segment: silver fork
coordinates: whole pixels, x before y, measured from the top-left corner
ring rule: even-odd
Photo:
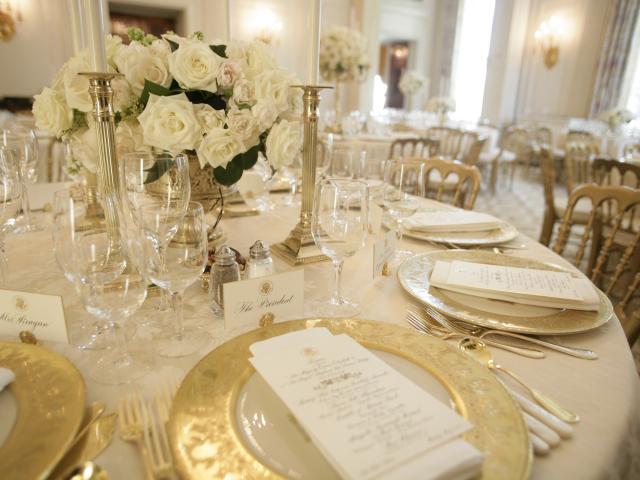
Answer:
[[[445,326],[437,327],[428,321],[422,312],[409,308],[407,311],[407,320],[416,330],[444,339],[459,337],[468,337],[479,338],[469,333],[453,328],[449,328]],[[491,340],[485,339],[483,341],[488,345],[496,347],[525,357],[538,359],[546,357],[545,353],[539,350],[525,347],[519,347]]]
[[[121,438],[128,442],[135,443],[142,458],[146,478],[154,480],[153,470],[148,449],[143,439],[144,435],[143,401],[138,393],[123,396],[118,403],[118,415]]]
[[[536,337],[510,332],[474,326],[461,321],[448,319],[442,314],[431,307],[427,306],[422,308],[427,315],[446,328],[462,333],[466,332],[469,334],[488,341],[485,337],[490,335],[508,337],[539,345],[552,350],[572,356],[583,359],[593,360],[598,358],[597,354],[591,350],[577,347],[570,347],[543,340]]]
[[[143,440],[150,454],[149,456],[155,479],[166,480],[172,480],[177,479],[177,475],[174,466],[164,422],[160,418],[157,401],[155,405],[150,402],[144,402],[142,407],[144,428],[143,435]]]

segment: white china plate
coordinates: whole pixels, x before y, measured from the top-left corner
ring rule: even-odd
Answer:
[[[530,259],[476,250],[447,250],[413,256],[403,263],[398,270],[398,278],[403,288],[416,299],[448,316],[483,327],[530,334],[550,335],[579,333],[594,329],[606,323],[613,314],[613,308],[610,301],[603,292],[597,290],[600,300],[599,311],[582,311],[531,306],[490,299],[453,292],[431,286],[429,280],[433,266],[437,260],[462,260],[471,262],[548,270],[565,271],[575,276],[584,276],[580,271],[565,269],[553,264]]]
[[[403,233],[405,237],[437,243],[452,244],[463,246],[484,245],[496,245],[511,241],[517,237],[519,233],[517,229],[509,223],[503,222],[499,228],[486,231],[466,232],[426,233],[405,229]]]
[[[235,411],[237,423],[243,440],[259,461],[288,478],[299,479],[339,479],[340,477],[296,421],[291,413],[259,374],[254,373],[240,390]],[[388,352],[371,350],[397,370],[436,398],[454,408],[455,404],[444,386],[438,380],[423,369],[407,360]]]

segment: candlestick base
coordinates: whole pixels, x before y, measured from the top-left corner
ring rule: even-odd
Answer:
[[[329,258],[322,254],[315,244],[311,232],[313,209],[313,198],[315,183],[317,147],[317,126],[319,115],[320,90],[331,87],[312,85],[296,85],[291,88],[303,88],[303,121],[304,125],[303,154],[303,190],[300,220],[285,240],[272,246],[273,253],[291,265],[299,265],[328,260]]]

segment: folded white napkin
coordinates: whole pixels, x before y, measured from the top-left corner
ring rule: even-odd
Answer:
[[[597,311],[600,303],[599,297],[592,283],[585,277],[576,278],[565,272],[499,266],[457,261],[449,262],[437,261],[431,274],[430,284],[439,288],[469,295],[521,304],[552,308]]]
[[[430,233],[455,232],[472,232],[493,230],[499,228],[503,222],[496,218],[488,214],[459,210],[453,210],[451,211],[418,212],[407,218],[403,223],[406,228],[417,232]]]
[[[9,369],[1,367],[0,368],[0,392],[8,385],[15,380],[15,375],[13,371]]]

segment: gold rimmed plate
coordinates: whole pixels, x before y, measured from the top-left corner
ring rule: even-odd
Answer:
[[[0,366],[11,369],[17,377],[1,394],[3,403],[9,402],[8,395],[12,396],[16,407],[15,421],[6,439],[0,446],[0,479],[22,478],[37,479],[47,478],[74,438],[83,419],[85,402],[85,386],[81,375],[72,363],[62,356],[40,346],[17,343],[0,342]],[[11,421],[5,417],[3,421]]]
[[[204,357],[185,377],[175,397],[168,426],[171,445],[178,470],[184,478],[197,479],[230,478],[266,478],[335,479],[339,477],[276,395],[255,371],[248,360],[250,356],[249,346],[257,341],[298,330],[316,327],[326,327],[334,334],[348,334],[417,384],[456,410],[475,426],[463,437],[486,454],[481,479],[523,479],[528,477],[532,460],[529,436],[518,406],[502,386],[486,368],[444,342],[397,325],[356,319],[307,319],[280,323],[246,333],[222,345]]]
[[[566,269],[553,264],[532,259],[475,250],[448,250],[417,255],[404,262],[398,270],[398,278],[402,286],[412,297],[450,317],[484,327],[528,334],[551,335],[580,333],[594,329],[606,323],[613,316],[613,308],[610,301],[603,292],[597,290],[600,300],[598,311],[584,311],[538,307],[495,300],[444,290],[430,285],[430,275],[435,262],[439,260],[451,261],[455,260],[496,265],[568,272],[577,277],[584,276],[579,271]]]

